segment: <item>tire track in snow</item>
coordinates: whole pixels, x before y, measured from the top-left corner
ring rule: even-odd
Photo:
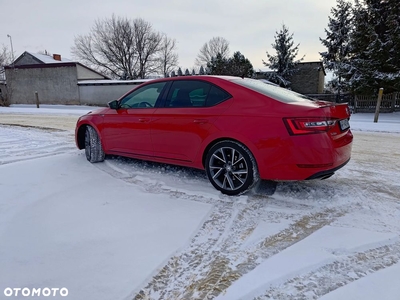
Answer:
[[[337,261],[326,265],[311,272],[293,278],[278,286],[271,287],[261,296],[256,297],[255,300],[278,299],[286,300],[299,299],[316,299],[354,281],[362,278],[385,268],[392,266],[400,261],[400,241],[396,243],[379,247],[344,257],[339,257]]]
[[[112,176],[133,184],[140,186],[148,192],[168,194],[172,197],[213,204],[213,209],[209,216],[186,248],[171,258],[136,295],[133,299],[205,299],[214,298],[225,290],[235,281],[258,266],[261,262],[307,237],[319,229],[331,223],[346,213],[347,207],[338,205],[326,209],[326,205],[316,206],[306,203],[276,200],[262,195],[253,195],[237,197],[221,196],[217,197],[198,196],[165,186],[162,182],[141,176],[140,162],[135,171],[123,165],[118,165],[118,160],[106,160],[105,163],[95,164],[98,168]],[[287,228],[250,245],[243,245],[263,218],[272,221],[283,218],[291,222]],[[281,207],[282,212],[278,213],[267,210],[270,205]],[[286,212],[288,206],[295,210],[295,214]],[[327,192],[334,196],[334,189]]]
[[[8,126],[0,126],[0,165],[49,156],[74,151],[76,148],[74,144],[74,137],[72,133],[56,129],[51,129],[26,126]]]
[[[329,209],[304,215],[287,229],[265,239],[250,248],[241,249],[239,241],[230,241],[230,235],[226,235],[222,242],[216,239],[209,240],[204,243],[202,237],[207,234],[202,234],[210,223],[222,214],[226,216],[226,211],[221,212],[214,210],[212,217],[204,225],[186,250],[171,258],[158,274],[135,296],[133,300],[156,299],[211,299],[217,296],[225,290],[235,281],[252,270],[264,260],[271,256],[276,254],[307,237],[317,230],[331,223],[338,217],[342,216],[346,211],[335,209]],[[221,228],[221,225],[237,223],[240,227],[241,216],[246,215],[249,208],[245,205],[235,214],[230,213],[230,218],[234,218],[234,222],[225,220],[217,224],[212,224],[214,231],[219,231],[221,236],[223,231],[227,228]],[[243,227],[242,231],[252,230],[252,225]]]
[[[106,160],[105,164],[98,164],[100,169],[126,181],[143,187],[146,191],[154,193],[166,193],[173,197],[214,204],[213,211],[187,247],[172,257],[138,292],[132,299],[211,299],[222,293],[235,281],[252,270],[268,258],[295,244],[349,212],[362,209],[365,205],[373,207],[376,201],[385,201],[392,196],[389,192],[366,201],[366,197],[373,192],[369,189],[360,190],[363,180],[359,178],[349,182],[348,177],[337,176],[336,180],[320,182],[300,183],[287,183],[279,185],[276,194],[272,197],[250,193],[246,196],[238,197],[227,197],[210,193],[211,197],[206,195],[198,196],[176,188],[167,186],[158,179],[152,179],[152,174],[165,173],[165,177],[177,176],[161,167],[159,163],[149,167],[137,162],[130,166],[128,161],[118,165],[118,160]],[[286,228],[255,243],[246,243],[262,219],[273,222],[284,219],[292,222]],[[335,276],[335,270],[327,267],[326,280],[321,290],[330,290],[329,276]],[[298,292],[298,299],[304,299],[313,293],[312,291]],[[207,184],[207,178],[194,178],[187,182],[197,184],[199,180]],[[271,206],[281,208],[282,212],[277,214],[269,211]],[[306,277],[299,279],[305,286],[308,282]],[[288,214],[288,209],[296,211]],[[347,196],[352,194],[352,200]],[[175,171],[174,166],[171,171]]]

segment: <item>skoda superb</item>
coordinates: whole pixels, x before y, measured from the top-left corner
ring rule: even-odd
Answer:
[[[310,99],[303,95],[253,79],[223,76],[184,76],[149,81],[137,87],[119,99],[109,102],[107,107],[89,113],[79,118],[75,134],[77,147],[85,150],[87,160],[94,163],[103,161],[107,154],[196,168],[205,170],[212,185],[224,194],[233,195],[241,194],[251,188],[258,180],[283,181],[318,179],[326,179],[350,160],[353,137],[349,125],[350,112],[347,104],[338,104]]]

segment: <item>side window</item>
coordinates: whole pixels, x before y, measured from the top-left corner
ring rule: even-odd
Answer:
[[[209,83],[204,81],[194,80],[176,80],[172,85],[168,94],[165,106],[168,107],[201,107],[212,106],[217,104],[231,97],[231,95],[219,88]]]
[[[173,83],[168,94],[167,99],[165,106],[168,107],[201,107],[205,106],[205,101],[208,93],[211,87],[209,83],[203,81],[191,80],[178,80]]]
[[[167,82],[159,82],[157,83],[149,84],[135,90],[131,93],[124,97],[120,102],[120,108],[153,108],[155,105],[163,89]]]
[[[232,96],[223,90],[215,86],[212,86],[206,100],[206,106],[213,106],[222,102],[230,98]]]

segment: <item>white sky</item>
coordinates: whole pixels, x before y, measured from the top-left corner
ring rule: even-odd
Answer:
[[[55,0],[22,0],[18,1],[0,0],[2,15],[0,19],[0,43],[10,47],[10,40],[7,35],[11,35],[16,58],[25,51],[37,52],[46,50],[51,53],[58,53],[67,58],[72,58],[70,50],[73,45],[75,36],[88,33],[96,20],[100,18],[109,18],[113,14],[134,19],[140,17],[151,23],[156,30],[163,32],[178,41],[179,65],[183,68],[192,68],[200,47],[214,36],[222,36],[230,42],[231,55],[234,51],[239,51],[248,58],[256,69],[263,68],[262,59],[266,58],[266,50],[273,53],[271,45],[274,41],[275,32],[280,29],[283,23],[289,27],[290,32],[294,34],[295,44],[300,43],[299,56],[305,55],[305,61],[321,60],[318,52],[326,50],[319,41],[319,37],[325,37],[324,30],[327,26],[331,8],[336,6],[336,0],[205,0],[198,1],[188,0],[116,0],[112,1],[78,0],[59,1]]]

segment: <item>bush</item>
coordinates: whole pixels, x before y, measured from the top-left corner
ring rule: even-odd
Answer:
[[[7,96],[3,97],[4,96],[0,96],[0,106],[7,107],[11,106],[10,105],[10,102]]]

